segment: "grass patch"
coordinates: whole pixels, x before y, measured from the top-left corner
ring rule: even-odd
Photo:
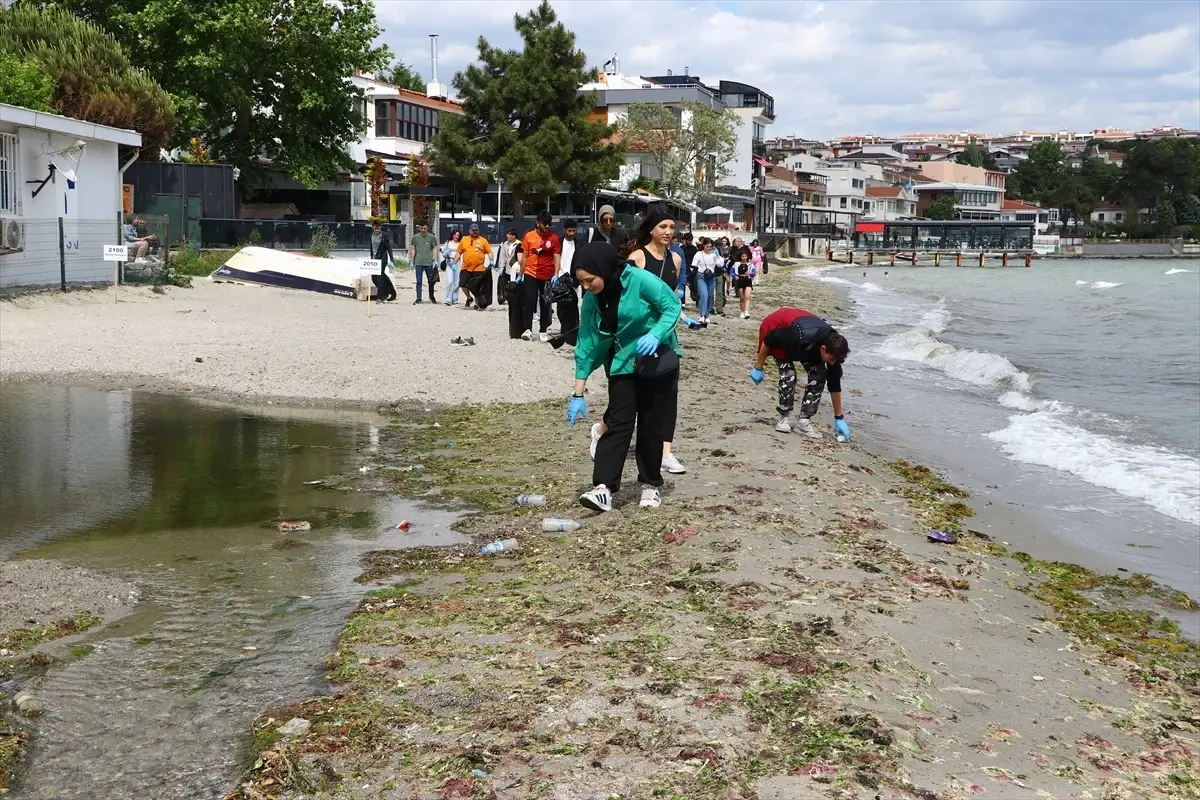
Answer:
[[[173,272],[178,275],[198,277],[206,277],[222,265],[238,251],[236,249],[202,250],[196,253],[189,247],[184,247],[171,251],[170,264]]]
[[[0,637],[0,649],[6,649],[16,653],[25,652],[52,640],[83,632],[101,623],[102,617],[89,612],[80,612],[72,617],[59,620],[49,624],[32,628],[16,629]]]
[[[0,793],[5,793],[13,788],[17,775],[18,768],[22,763],[29,739],[29,734],[22,730],[10,729],[0,721],[0,726],[4,726],[5,730],[0,735]]]

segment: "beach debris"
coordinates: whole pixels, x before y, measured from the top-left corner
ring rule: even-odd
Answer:
[[[397,523],[394,527],[394,529],[406,533],[410,530],[411,526],[411,522],[405,519]]]
[[[480,554],[485,555],[498,554],[518,549],[518,541],[515,539],[506,539],[504,540],[496,540],[486,545],[480,549]]]
[[[484,778],[488,777],[488,773],[481,769],[476,768],[472,770],[472,776],[480,778]]]
[[[546,504],[546,497],[542,495],[530,494],[521,494],[516,497],[514,502],[517,505],[542,506]]]
[[[541,528],[543,532],[565,532],[579,530],[584,526],[584,522],[568,519],[546,518],[541,521]]]
[[[465,337],[457,336],[450,340],[450,345],[461,346],[474,346],[476,341],[471,337]]]
[[[972,529],[968,529],[968,533],[984,541],[993,541],[992,537],[982,532]]]
[[[194,361],[196,362],[194,363],[203,363],[205,358],[201,357],[195,357]]]
[[[296,521],[282,521],[278,523],[278,530],[281,532],[302,532],[311,530],[311,523],[307,521],[298,520]]]
[[[277,731],[281,737],[288,738],[297,738],[307,733],[311,727],[311,722],[303,718],[292,718],[286,723],[278,728]]]
[[[927,535],[928,541],[949,544],[956,544],[958,540],[958,536],[951,532],[946,532],[939,530],[931,529]]]
[[[697,534],[695,530],[689,527],[682,527],[676,531],[670,532],[664,535],[664,542],[671,544],[683,541],[690,538],[694,538]]]
[[[38,698],[28,691],[21,691],[16,694],[11,701],[12,707],[15,711],[23,716],[31,718],[39,716],[45,711],[45,706]]]
[[[245,655],[252,654],[257,652],[257,647],[248,645],[242,647],[240,652]]]
[[[315,486],[322,485],[325,481],[319,479],[318,480],[308,481],[304,481],[302,485],[309,486]]]
[[[1042,682],[1046,680],[1044,676],[1037,675],[1033,675],[1032,680],[1036,682]]]

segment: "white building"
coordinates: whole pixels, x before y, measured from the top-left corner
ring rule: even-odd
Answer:
[[[121,147],[127,148],[129,159],[142,140],[139,133],[0,103],[0,287],[10,286],[112,281],[114,264],[103,261],[103,245],[121,243],[122,181]]]
[[[722,101],[743,122],[734,130],[738,138],[735,159],[729,167],[731,173],[721,182],[741,189],[750,189],[755,172],[754,157],[764,154],[767,128],[774,123],[775,117],[773,97],[750,85],[731,81],[720,81],[718,89]]]
[[[889,221],[916,217],[917,195],[910,187],[896,185],[887,185],[885,186],[867,186],[866,191],[866,204],[863,219]]]
[[[913,186],[919,197],[918,206],[919,212],[923,215],[930,203],[944,196],[953,196],[955,209],[959,219],[1000,219],[1004,193],[1004,189],[982,184],[937,181],[917,184]]]
[[[999,220],[1005,221],[1033,222],[1035,229],[1035,235],[1044,235],[1052,223],[1056,225],[1058,218],[1058,208],[1050,209],[1016,200],[1003,199]]]
[[[788,159],[787,166],[794,171],[820,175],[826,179],[825,204],[829,209],[861,217],[867,207],[866,191],[868,179],[878,180],[882,178],[882,168],[877,165],[861,165],[851,162],[823,160],[807,154],[799,154]]]

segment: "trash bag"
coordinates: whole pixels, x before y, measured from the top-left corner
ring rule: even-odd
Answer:
[[[519,339],[524,331],[523,324],[523,309],[522,294],[519,284],[510,280],[505,290],[508,308],[509,334],[511,339]]]
[[[506,270],[501,270],[497,280],[495,293],[498,304],[503,305],[507,304],[508,295],[507,291],[511,282],[511,278]]]

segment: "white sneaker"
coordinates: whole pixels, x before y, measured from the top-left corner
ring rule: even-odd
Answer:
[[[795,431],[813,439],[822,439],[821,433],[813,424],[809,418],[799,418],[792,427]]]
[[[539,338],[540,342],[544,343],[548,343],[551,339],[550,333],[545,332],[539,333]]]
[[[532,330],[527,330],[521,334],[521,338],[525,341],[532,341],[533,335]]]
[[[582,494],[579,499],[580,503],[585,507],[600,512],[608,512],[612,510],[612,506],[613,498],[611,493],[605,485],[601,484]]]
[[[661,505],[661,497],[659,489],[655,487],[647,487],[642,489],[641,499],[639,505],[642,508],[659,508]]]
[[[661,466],[663,470],[671,474],[684,474],[688,471],[681,463],[673,453],[671,453],[663,457]]]
[[[790,419],[788,416],[784,416],[775,426],[775,431],[783,433],[792,433],[793,427]]]
[[[594,423],[591,427],[590,455],[593,461],[595,459],[597,447],[600,439],[602,435],[601,431],[602,425],[601,423]]]

